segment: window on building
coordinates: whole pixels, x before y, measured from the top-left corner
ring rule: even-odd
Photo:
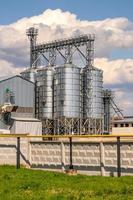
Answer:
[[[120,127],[124,127],[124,124],[120,124]]]
[[[118,124],[114,124],[114,127],[118,127]]]
[[[129,127],[129,124],[127,123],[126,122],[125,127]]]

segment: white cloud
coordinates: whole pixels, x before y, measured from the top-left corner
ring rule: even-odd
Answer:
[[[95,61],[95,65],[102,69],[104,74],[104,83],[107,84],[121,84],[125,82],[126,83],[133,83],[133,59],[123,59],[113,60],[111,61],[107,58],[96,58]]]
[[[18,67],[17,69],[13,64],[8,62],[4,60],[0,60],[0,76],[12,75],[19,74],[21,72],[21,68]]]
[[[27,45],[26,41],[25,30],[29,27],[35,25],[39,28],[39,42],[51,40],[70,36],[81,33],[96,33],[96,56],[101,57],[105,57],[109,56],[110,52],[117,48],[133,48],[133,36],[132,38],[133,30],[133,23],[126,18],[121,18],[107,19],[99,21],[89,21],[81,20],[77,19],[76,15],[69,12],[64,12],[59,9],[53,10],[48,9],[40,15],[27,18],[23,18],[12,24],[5,26],[0,26],[0,36],[1,48],[10,48],[14,46],[22,51],[23,47],[25,50]]]
[[[129,20],[125,18],[121,18],[107,19],[99,21],[89,21],[81,20],[77,19],[76,15],[69,12],[64,12],[59,9],[53,10],[48,9],[40,15],[27,18],[23,18],[14,23],[4,26],[0,26],[0,36],[1,52],[7,53],[7,58],[10,59],[10,54],[8,53],[9,49],[15,50],[11,52],[15,54],[20,54],[25,58],[25,63],[28,58],[27,54],[28,50],[28,41],[25,34],[26,29],[34,25],[39,28],[39,35],[38,42],[53,40],[58,38],[69,37],[76,34],[89,33],[96,33],[95,51],[96,49],[96,57],[109,57],[110,53],[115,49],[120,48],[133,48],[133,36],[132,38],[133,30],[133,23],[129,21]],[[19,59],[22,56],[18,55]]]
[[[132,90],[129,90],[125,88],[124,89],[122,88],[115,88],[114,94],[115,96],[114,101],[115,99],[115,102],[119,108],[120,108],[123,113],[123,114],[128,115],[133,115],[133,107],[132,102],[133,98],[133,94]]]

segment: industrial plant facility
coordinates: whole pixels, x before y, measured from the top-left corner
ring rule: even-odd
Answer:
[[[38,30],[32,27],[27,30],[27,35],[30,41],[30,67],[22,71],[21,75],[12,77],[7,77],[0,79],[0,95],[1,113],[0,111],[1,119],[0,128],[5,128],[11,129],[13,126],[10,119],[14,117],[22,117],[26,119],[27,117],[34,118],[34,123],[38,119],[42,124],[42,134],[99,134],[110,133],[111,131],[113,116],[115,112],[120,120],[123,116],[121,112],[115,103],[113,94],[111,90],[103,88],[103,71],[94,66],[94,44],[95,36],[92,34],[79,36],[40,44],[37,43]],[[81,60],[84,60],[84,66],[81,66]],[[74,59],[79,62],[79,65],[75,64]]]

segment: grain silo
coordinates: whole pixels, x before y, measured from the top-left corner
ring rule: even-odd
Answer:
[[[48,66],[37,70],[36,83],[36,117],[42,120],[43,124],[43,133],[51,133],[51,132],[53,129],[53,108],[53,81],[54,71],[53,67],[49,66]]]
[[[85,133],[100,133],[102,130],[103,111],[103,105],[102,98],[103,92],[102,94],[103,88],[103,74],[102,70],[100,70],[94,67],[87,67],[83,69],[83,122],[84,120],[83,125]]]
[[[61,39],[45,43],[37,44],[38,29],[32,27],[27,30],[27,34],[29,38],[30,42],[30,69],[22,76],[27,76],[29,80],[33,79],[36,84],[35,97],[35,116],[43,121],[43,134],[98,134],[103,132],[103,121],[105,109],[103,93],[103,72],[97,68],[93,66],[94,56],[94,42],[95,38],[94,34],[82,35],[61,40]],[[76,51],[76,55],[75,57],[78,62],[75,66],[74,62],[74,55]],[[39,66],[39,63],[47,63],[45,67]],[[81,65],[81,60],[85,60],[84,66]],[[63,58],[63,63],[61,62]]]
[[[36,69],[31,68],[27,68],[29,69],[26,69],[20,73],[22,77],[34,83],[36,82]]]
[[[82,98],[81,89],[82,91],[81,84],[81,73],[80,75],[81,68],[78,67],[72,64],[65,64],[63,65],[55,68],[54,83],[54,118],[56,121],[57,126],[55,130],[55,132],[59,133],[63,133],[64,131],[67,135],[73,132],[76,133],[79,131],[80,125],[80,119],[82,116]]]

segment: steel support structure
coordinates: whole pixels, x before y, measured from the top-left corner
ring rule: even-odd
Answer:
[[[42,126],[43,130],[42,128],[42,134],[47,134],[45,135],[50,134],[48,135],[53,135],[54,131],[54,121],[51,119],[44,118],[40,119],[42,120]]]
[[[85,59],[86,63],[87,66],[91,66],[93,65],[94,45],[95,35],[93,34],[83,35],[76,37],[66,39],[62,40],[56,40],[52,42],[39,44],[36,43],[37,40],[38,30],[32,27],[27,30],[27,36],[29,37],[30,43],[30,67],[36,68],[37,67],[39,58],[37,58],[41,55],[49,64],[49,65],[53,66],[57,65],[56,58],[58,52],[65,62],[66,63],[72,63],[72,59],[73,55],[77,50],[84,59]],[[80,48],[81,46],[85,46],[86,50],[84,53]],[[48,53],[49,54],[48,56],[49,58],[44,54]],[[64,52],[65,50],[65,54]]]
[[[60,118],[55,118],[54,121],[54,134],[61,135],[59,134],[74,135],[72,134],[76,135],[79,135],[81,132],[81,128],[80,119],[78,118],[74,118],[58,117]]]
[[[32,28],[28,29],[27,34],[30,40],[30,67],[36,68],[39,67],[37,63],[41,56],[45,61],[46,61],[48,65],[53,66],[53,67],[57,65],[57,55],[60,55],[63,59],[64,63],[72,63],[73,61],[73,56],[76,51],[81,55],[85,61],[85,65],[89,68],[93,67],[94,53],[94,42],[95,38],[94,34],[83,35],[71,38],[60,40],[56,40],[52,42],[39,44],[36,43],[38,32],[38,30],[32,27]],[[46,134],[68,134],[92,133],[92,134],[96,133],[100,133],[100,128],[101,130],[102,124],[101,119],[95,119],[91,118],[87,119],[77,118],[71,118],[61,117],[55,118],[53,115],[53,119],[43,119],[41,107],[41,102],[40,100],[41,96],[39,95],[39,91],[37,91],[36,112],[36,117],[37,117],[42,120],[43,124],[43,133]],[[85,51],[81,48],[79,47],[85,47]]]
[[[83,120],[82,129],[83,130],[82,133],[85,134],[100,134],[102,133],[103,121],[102,117],[100,118],[93,118],[91,117]]]
[[[109,90],[104,90],[103,93],[103,99],[104,113],[104,132],[106,133],[110,133],[111,129],[111,122],[110,124],[111,120],[111,106],[112,92]]]
[[[37,67],[38,55],[39,52],[35,52],[34,49],[35,48],[38,34],[38,29],[37,29],[33,27],[32,27],[28,29],[27,29],[26,33],[30,41],[30,68],[35,67]]]
[[[113,94],[111,90],[106,89],[106,90],[103,91],[103,98],[104,114],[104,132],[106,133],[110,133],[112,128],[112,124],[114,119],[113,118],[113,110],[115,114],[117,118],[118,119],[123,119],[124,117],[122,112],[116,104],[114,100],[114,98]]]
[[[86,66],[91,67],[93,66],[94,56],[94,40],[91,40],[87,42],[86,45]]]

